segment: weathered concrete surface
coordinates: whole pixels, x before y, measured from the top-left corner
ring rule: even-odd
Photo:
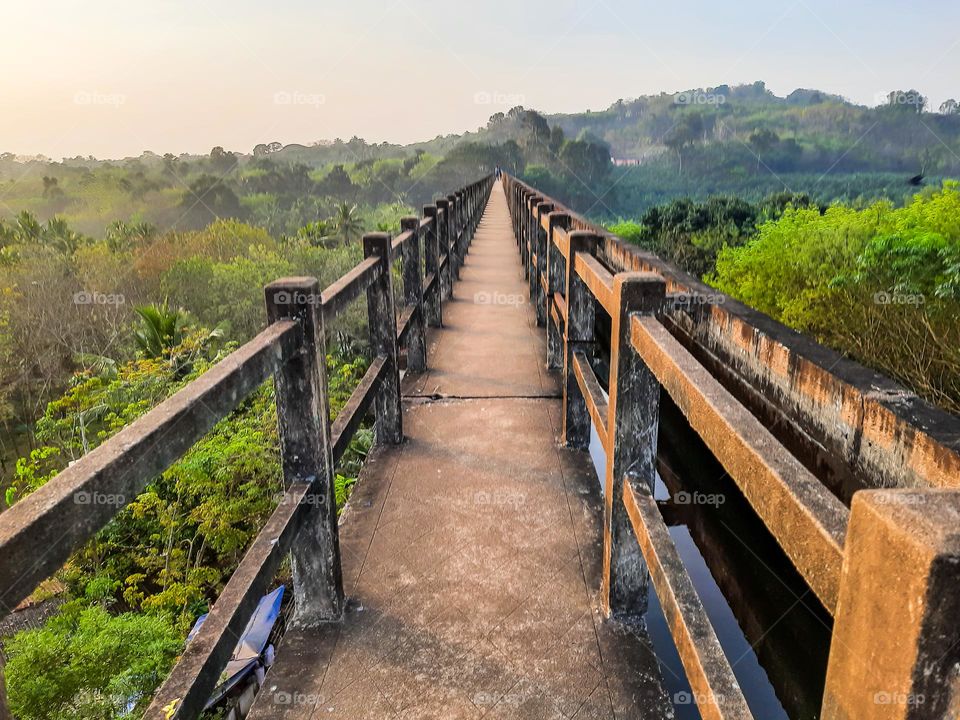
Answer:
[[[545,370],[544,332],[536,328],[520,264],[504,195],[500,185],[495,185],[488,208],[470,246],[460,280],[454,286],[452,299],[443,306],[443,331],[429,336],[429,370],[406,388],[410,394],[468,397],[494,397],[509,396],[554,397],[560,395],[557,380]]]
[[[825,720],[954,719],[960,717],[960,645],[956,619],[960,613],[960,595],[955,591],[960,581],[960,491],[873,490],[855,494],[850,521],[821,716]]]
[[[452,303],[444,308],[444,329],[430,337],[430,374],[407,383],[403,423],[407,441],[372,453],[341,522],[341,547],[348,607],[344,624],[287,633],[253,711],[253,718],[579,718],[670,718],[671,714],[648,639],[602,619],[599,606],[603,509],[598,480],[584,453],[558,447],[561,407],[554,380],[542,369],[545,356],[543,332],[536,332],[534,311],[527,305],[473,304],[477,292],[527,297],[501,188],[495,185],[490,206],[467,255]]]

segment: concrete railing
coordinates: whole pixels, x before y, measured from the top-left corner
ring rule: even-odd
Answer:
[[[494,181],[490,175],[424,207],[422,218],[404,218],[400,235],[376,233],[363,236],[364,260],[323,292],[315,278],[284,278],[265,287],[268,327],[224,360],[0,515],[0,600],[5,608],[14,608],[120,511],[125,504],[86,503],[79,512],[75,499],[78,495],[119,497],[131,501],[154,479],[272,375],[275,382],[285,492],[281,501],[244,556],[202,626],[154,698],[144,717],[153,720],[197,717],[210,696],[258,602],[274,578],[284,556],[292,557],[294,608],[293,623],[305,626],[340,620],[344,604],[333,471],[368,410],[374,405],[376,442],[397,443],[403,439],[400,388],[400,351],[405,348],[407,367],[415,372],[426,368],[425,325],[440,326],[442,300],[449,297]],[[366,294],[372,363],[335,422],[331,424],[326,373],[326,326],[362,293]],[[397,260],[402,264],[403,298],[395,304],[391,268]],[[0,718],[9,715],[0,705]]]
[[[939,718],[960,716],[960,491],[959,462],[954,447],[935,438],[959,439],[954,418],[928,408],[922,417],[939,421],[932,431],[889,408],[881,408],[896,420],[874,430],[873,438],[890,437],[885,446],[825,464],[829,475],[839,468],[853,476],[884,467],[884,476],[861,486],[926,485],[920,488],[866,489],[853,493],[851,509],[810,468],[810,458],[798,457],[769,426],[755,396],[741,390],[751,376],[777,375],[782,368],[747,367],[747,360],[727,361],[718,348],[733,347],[736,341],[698,325],[704,313],[731,313],[726,326],[752,327],[752,336],[792,338],[792,346],[764,356],[774,363],[788,355],[822,357],[830,352],[736,303],[706,302],[719,294],[649,255],[632,250],[619,240],[521,181],[505,176],[504,185],[538,324],[546,328],[548,366],[562,371],[564,444],[586,449],[593,424],[606,454],[602,603],[611,616],[629,620],[643,615],[652,581],[703,718],[751,718],[747,703],[653,498],[661,392],[667,392],[721,464],[834,620],[821,718],[828,720],[852,718]],[[827,394],[807,388],[810,377],[831,378],[830,387],[850,387],[848,380],[818,366],[784,387],[757,383],[771,404],[779,402],[806,439],[824,438],[823,418],[806,419]],[[592,360],[602,341],[597,325],[609,321],[609,375],[598,378]],[[923,456],[908,453],[898,456],[906,436],[922,448]],[[861,415],[848,421],[863,423],[866,399],[860,398]],[[847,365],[844,374],[870,374]],[[805,393],[817,400],[796,400]]]

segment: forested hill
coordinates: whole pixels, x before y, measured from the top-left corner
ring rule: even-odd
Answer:
[[[483,127],[407,145],[336,139],[305,144],[261,143],[250,149],[214,147],[208,155],[142,153],[140,157],[109,161],[84,156],[55,161],[0,152],[1,223],[26,210],[42,222],[58,217],[83,233],[101,236],[114,221],[147,222],[160,229],[202,228],[217,216],[238,218],[266,228],[273,234],[296,233],[304,224],[332,215],[335,203],[349,202],[364,207],[394,206],[390,216],[418,207],[498,164],[585,213],[601,219],[636,216],[658,204],[684,197],[701,200],[715,194],[759,202],[777,193],[804,193],[820,204],[888,199],[899,206],[922,185],[939,186],[942,179],[960,177],[960,108],[951,100],[932,111],[919,91],[892,91],[878,107],[868,108],[816,90],[798,90],[779,98],[760,82],[738,87],[723,86],[617,101],[604,111],[549,116],[518,106],[493,113]]]
[[[865,107],[817,90],[800,89],[779,98],[759,82],[750,85],[716,87],[616,101],[607,110],[544,116],[550,125],[560,127],[568,138],[588,134],[608,144],[615,159],[671,162],[679,168],[682,159],[684,173],[746,175],[758,164],[776,172],[895,172],[934,175],[960,174],[960,106],[953,100],[931,109],[925,97],[915,90],[895,91],[878,100],[878,107]],[[509,114],[491,118],[490,134],[506,135],[495,126],[510,123]]]

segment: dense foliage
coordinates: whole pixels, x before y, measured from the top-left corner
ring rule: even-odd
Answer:
[[[273,383],[266,383],[135,498],[78,498],[77,503],[130,501],[109,524],[73,556],[61,575],[73,600],[39,630],[19,634],[5,647],[11,661],[6,670],[11,703],[18,716],[86,718],[118,716],[117,701],[149,697],[195,618],[215,600],[249,544],[278,502],[282,491]],[[49,404],[37,427],[38,448],[18,462],[6,501],[13,502],[44,484],[69,462],[85,453],[218,362],[235,344],[220,345],[216,334],[195,328],[178,344],[164,346],[157,357],[141,356],[117,367],[75,374],[67,393]],[[332,412],[337,414],[366,370],[366,361],[328,357]],[[342,504],[371,438],[369,431],[362,431],[351,445],[337,478],[337,501]],[[143,646],[118,652],[115,661],[84,670],[92,652],[109,653],[125,632],[132,643],[143,632]],[[57,655],[57,663],[36,664],[43,654]],[[165,310],[155,308],[144,314],[143,325]]]
[[[956,413],[960,410],[960,186],[953,181],[940,190],[921,193],[902,209],[883,202],[859,209],[836,205],[822,213],[814,208],[789,208],[779,220],[762,224],[755,238],[740,247],[722,248],[708,281],[748,304],[897,379],[926,398]]]
[[[393,222],[399,208],[387,207],[362,213],[346,203],[322,233],[308,226],[277,240],[264,230],[232,219],[218,219],[202,230],[160,232],[146,225],[111,224],[102,240],[80,234],[58,218],[42,224],[26,212],[3,226],[3,253],[0,265],[0,370],[4,381],[0,392],[6,423],[4,505],[11,505],[43,485],[72,462],[203,373],[264,325],[263,285],[282,275],[315,275],[328,284],[360,259],[359,233]],[[273,385],[267,382],[135,498],[77,497],[78,512],[87,501],[125,505],[110,523],[74,555],[58,575],[65,589],[57,601],[68,600],[42,627],[5,639],[6,679],[11,706],[18,717],[94,719],[134,716],[163,678],[194,620],[214,601],[280,497],[281,479]],[[330,331],[328,370],[332,413],[338,412],[365,371],[363,306],[358,302]],[[336,472],[337,504],[344,504],[371,440],[370,429],[360,430]],[[96,662],[100,654],[113,656],[112,662]]]
[[[699,202],[684,198],[651,208],[635,220],[620,220],[607,228],[626,241],[640,245],[747,304],[845,354],[896,379],[927,400],[954,413],[960,410],[960,184],[949,180],[940,188],[919,192],[902,208],[884,200],[857,207],[837,203],[825,208],[813,202],[808,195],[779,193],[757,203],[722,195]]]
[[[638,222],[622,220],[609,226],[610,230],[624,239],[640,245],[698,277],[714,269],[717,254],[722,248],[741,245],[752,237],[758,224],[780,216],[787,207],[809,207],[813,205],[809,196],[782,193],[766,198],[763,202],[755,204],[736,197],[714,196],[701,203],[685,198],[651,208],[641,215]]]
[[[7,642],[6,650],[10,657],[7,668],[10,707],[19,720],[46,720],[53,718],[68,720],[99,720],[129,715],[140,709],[167,672],[181,647],[181,637],[163,617],[136,613],[111,614],[98,603],[85,608],[81,602],[73,602],[39,629],[22,632]]]

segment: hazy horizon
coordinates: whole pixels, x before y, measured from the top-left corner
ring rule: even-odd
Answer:
[[[7,110],[0,118],[0,152],[61,158],[92,155],[105,160],[139,155],[144,151],[203,154],[216,145],[247,154],[258,143],[306,144],[356,135],[372,142],[407,144],[477,129],[494,113],[521,104],[547,114],[604,109],[620,98],[763,80],[781,97],[798,88],[813,88],[873,107],[891,89],[915,88],[928,97],[933,111],[947,98],[960,96],[960,38],[956,30],[960,5],[922,0],[904,10],[892,2],[832,4],[818,0],[772,3],[746,0],[734,12],[699,1],[685,5],[568,0],[552,4],[549,13],[499,0],[450,14],[448,5],[422,0],[397,0],[384,6],[369,0],[325,10],[297,0],[278,10],[250,2],[190,4],[176,0],[134,10],[113,0],[93,6],[73,0],[52,0],[42,16],[27,5],[0,9],[7,26],[19,29],[0,49],[0,56],[12,70],[3,83]]]

